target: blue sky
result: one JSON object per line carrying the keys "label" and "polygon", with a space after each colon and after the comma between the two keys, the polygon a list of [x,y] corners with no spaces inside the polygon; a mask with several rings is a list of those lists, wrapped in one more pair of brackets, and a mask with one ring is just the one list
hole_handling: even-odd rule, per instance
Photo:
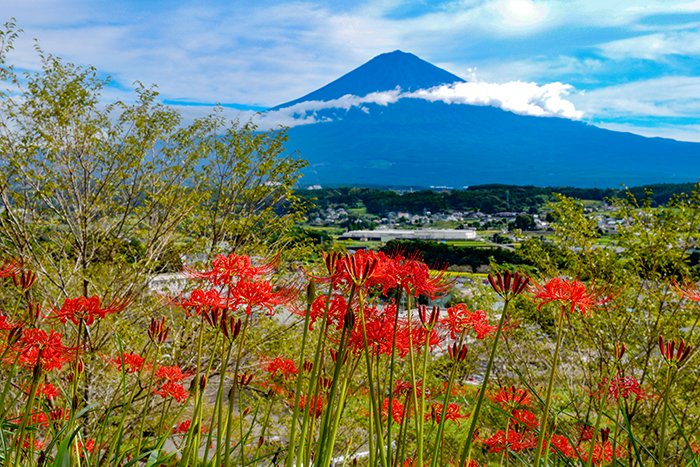
{"label": "blue sky", "polygon": [[133,81],[157,85],[164,101],[179,106],[187,116],[206,112],[210,104],[224,104],[231,115],[247,107],[256,110],[297,98],[323,85],[381,53],[401,48],[464,78],[490,85],[515,82],[564,83],[565,97],[586,120],[608,128],[700,142],[700,1],[588,0],[401,1],[397,0],[275,2],[271,1],[77,0],[2,0],[0,19],[14,16],[24,32],[11,58],[18,67],[35,70],[39,65],[31,40],[36,37],[44,49],[77,64],[92,65],[115,80],[104,97],[128,99]]}

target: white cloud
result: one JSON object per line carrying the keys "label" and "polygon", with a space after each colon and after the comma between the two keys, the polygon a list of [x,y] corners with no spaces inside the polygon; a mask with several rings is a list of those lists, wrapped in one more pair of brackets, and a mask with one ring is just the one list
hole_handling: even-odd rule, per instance
{"label": "white cloud", "polygon": [[573,89],[570,85],[559,83],[550,83],[542,85],[517,81],[505,83],[478,82],[455,83],[411,92],[403,92],[398,89],[388,91],[371,93],[365,96],[344,95],[340,98],[326,101],[307,101],[277,110],[267,112],[255,119],[264,129],[280,125],[293,126],[330,121],[328,116],[319,117],[318,111],[332,109],[348,110],[355,107],[364,112],[368,112],[367,104],[386,106],[395,103],[401,99],[420,99],[432,102],[441,102],[458,105],[462,104],[497,107],[517,114],[544,117],[560,117],[579,120],[584,114],[565,98]]}
{"label": "white cloud", "polygon": [[621,40],[609,42],[601,45],[600,48],[604,55],[612,59],[637,58],[656,60],[668,55],[700,55],[700,30],[692,31],[673,31],[643,35]]}
{"label": "white cloud", "polygon": [[682,76],[671,76],[659,78],[643,80],[586,91],[586,93],[572,98],[577,107],[587,114],[596,116],[617,117],[690,117],[697,118],[700,114],[700,77]]}
{"label": "white cloud", "polygon": [[573,90],[573,86],[557,82],[540,85],[530,82],[513,81],[504,83],[476,82],[455,83],[436,87],[426,90],[420,90],[409,94],[405,97],[419,98],[431,101],[440,101],[451,104],[487,105],[496,107],[522,115],[541,116],[553,116],[574,119],[582,119],[583,113],[575,108],[574,104],[564,98]]}

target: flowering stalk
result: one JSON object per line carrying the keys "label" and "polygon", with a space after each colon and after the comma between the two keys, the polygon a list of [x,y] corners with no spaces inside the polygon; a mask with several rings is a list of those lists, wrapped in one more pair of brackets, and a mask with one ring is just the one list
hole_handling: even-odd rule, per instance
{"label": "flowering stalk", "polygon": [[[399,318],[399,313],[401,298],[401,288],[398,288],[396,294],[396,309],[393,326],[391,352],[389,371],[389,383],[387,391],[389,400],[388,407],[393,407],[393,394],[395,369],[396,349],[397,333]],[[387,423],[387,459],[390,465],[392,463],[392,423]]]}
{"label": "flowering stalk", "polygon": [[[376,447],[379,453],[379,459],[380,463],[383,467],[387,467],[386,453],[383,444],[383,431],[379,404],[375,390],[373,374],[370,356],[370,349],[367,336],[365,315],[364,296],[361,292],[358,293],[359,301],[359,309],[361,329],[363,337],[365,361],[366,365],[369,390],[370,394],[370,406],[375,426],[370,425],[374,430],[370,429],[370,437],[375,436],[377,444]],[[370,454],[372,454],[372,450],[370,447]],[[419,454],[419,460],[421,459]]]}
{"label": "flowering stalk", "polygon": [[463,331],[461,335],[458,343],[448,349],[453,362],[448,381],[447,389],[444,400],[437,431],[435,438],[434,453],[432,458],[431,467],[437,467],[440,465],[444,465],[442,459],[442,448],[444,427],[446,422],[446,418],[453,385],[458,365],[466,358],[467,353],[467,349],[466,345],[461,345],[466,331]]}
{"label": "flowering stalk", "polygon": [[[348,393],[350,379],[359,363],[359,359],[355,359],[352,365],[347,365],[346,373],[343,378],[343,381],[338,398],[336,411],[334,420],[332,424],[328,445],[332,447],[334,446],[347,395]],[[324,457],[323,467],[330,467],[332,460],[332,454]]]}
{"label": "flowering stalk", "polygon": [[[143,439],[143,434],[145,426],[145,422],[150,404],[155,377],[155,373],[157,368],[160,355],[160,347],[156,345],[156,350],[154,363],[149,376],[146,395],[143,408],[140,419],[140,423],[138,431],[138,440],[136,446],[135,457],[139,458]],[[117,446],[117,456],[119,449]]]}
{"label": "flowering stalk", "polygon": [[[598,434],[603,413],[604,403],[613,384],[613,374],[616,374],[620,372],[620,363],[625,351],[625,345],[618,342],[615,345],[615,361],[604,380],[606,382],[597,409],[597,414],[593,432],[592,439],[595,440]],[[593,454],[595,445],[594,441],[589,448],[588,454],[588,458],[586,463],[586,467],[591,467],[593,460]],[[615,433],[618,429],[617,422],[616,420]],[[615,455],[615,451],[613,448],[613,458]],[[618,392],[618,399],[620,398],[619,390]],[[616,437],[612,440],[615,441]]]}
{"label": "flowering stalk", "polygon": [[[301,387],[302,379],[300,374],[297,378],[295,390],[295,395],[289,439],[289,445],[286,463],[287,467],[292,467],[296,446],[295,441],[297,426],[297,422],[299,411],[299,403],[301,395]],[[311,307],[314,300],[314,283],[310,281],[307,287],[307,295],[302,342],[300,352],[298,369],[302,367],[304,363],[306,344],[310,319]],[[319,344],[321,338],[319,335]]]}
{"label": "flowering stalk", "polygon": [[[352,304],[357,287],[353,284],[350,289],[348,302],[344,317],[342,330],[335,361],[334,370],[327,405],[326,412],[322,421],[318,439],[317,458],[320,465],[330,464],[333,453],[335,439],[331,426],[332,408],[336,406],[336,419],[339,420],[342,414],[344,407],[344,393],[346,386],[341,387],[341,397],[336,401],[336,395],[341,378],[341,372],[346,360],[348,353],[347,347],[350,334],[355,324],[355,319]],[[305,421],[309,416],[309,411],[305,409]],[[304,458],[304,465],[308,464],[309,458]],[[343,384],[347,384],[347,378],[343,380]]]}
{"label": "flowering stalk", "polygon": [[485,395],[489,378],[492,370],[495,357],[500,336],[510,303],[510,299],[505,299],[504,303],[492,346],[489,358],[482,383],[477,400],[476,404],[471,415],[471,421],[464,448],[463,449],[460,461],[460,466],[469,465],[471,460],[473,440],[479,416]]}
{"label": "flowering stalk", "polygon": [[[223,397],[225,377],[233,346],[230,341],[228,345],[224,345],[226,349],[224,353],[224,357],[221,365],[219,383],[217,390],[217,394],[210,424],[209,437],[207,441],[208,445],[211,441],[211,437],[213,432],[214,420],[216,416],[216,445],[215,464],[219,465],[221,460],[220,457],[220,448],[223,436],[222,428],[223,430]],[[208,456],[205,455],[204,463],[206,464],[207,458]]]}
{"label": "flowering stalk", "polygon": [[552,362],[552,367],[550,373],[545,400],[545,406],[540,424],[540,432],[539,436],[536,456],[534,465],[538,467],[542,455],[544,442],[547,430],[547,425],[551,401],[552,392],[561,344],[564,331],[563,326],[565,316],[567,310],[565,305],[563,305],[559,315],[557,329],[557,340]]}
{"label": "flowering stalk", "polygon": [[[238,374],[240,367],[243,345],[244,344],[250,318],[250,314],[247,313],[245,321],[242,328],[241,335],[237,352],[236,364],[234,372],[233,384],[229,392],[228,408],[224,448],[224,457],[223,466],[228,467],[230,464],[230,457],[231,451],[230,447],[232,431],[233,417],[233,413],[236,390],[238,383]],[[218,445],[216,449],[220,449]]]}
{"label": "flowering stalk", "polygon": [[674,341],[666,341],[663,336],[659,336],[659,349],[667,365],[666,372],[666,380],[664,393],[663,408],[661,423],[661,430],[658,449],[657,464],[663,466],[665,462],[664,458],[666,445],[666,425],[670,395],[671,385],[674,377],[673,370],[677,371],[692,353],[693,348],[682,340],[678,343]]}
{"label": "flowering stalk", "polygon": [[424,450],[425,400],[425,386],[428,358],[430,351],[430,336],[439,315],[439,307],[434,307],[428,318],[426,308],[419,308],[419,316],[425,332],[425,340],[423,352],[422,372],[421,379],[422,381],[420,393],[420,400],[417,408],[418,434],[417,442],[418,452],[418,461],[419,465],[423,465]]}
{"label": "flowering stalk", "polygon": [[[22,452],[24,433],[32,413],[36,394],[40,379],[42,374],[40,360],[41,350],[33,371],[33,375],[28,399],[18,432],[17,445],[13,466],[16,467],[20,466]],[[30,443],[30,450],[34,449],[32,443]],[[7,459],[7,465],[10,465],[10,459]]]}

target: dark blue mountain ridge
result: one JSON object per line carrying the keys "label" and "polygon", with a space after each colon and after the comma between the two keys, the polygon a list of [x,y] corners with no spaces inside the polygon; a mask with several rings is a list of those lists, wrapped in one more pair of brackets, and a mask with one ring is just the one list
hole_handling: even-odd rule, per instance
{"label": "dark blue mountain ridge", "polygon": [[[323,123],[296,126],[289,130],[288,151],[296,151],[310,163],[300,183],[304,185],[447,186],[457,187],[490,183],[548,186],[613,187],[661,183],[695,182],[700,178],[700,143],[681,142],[662,138],[648,138],[633,134],[608,130],[584,122],[554,117],[538,117],[519,115],[493,107],[433,102],[415,98],[403,98],[390,105],[362,104],[362,108],[318,110],[312,114]],[[419,82],[428,87],[455,81],[450,73],[438,74],[415,56],[408,62],[422,66],[400,68],[403,61],[394,59],[408,54],[394,52],[379,56],[340,79],[352,77],[329,90],[330,85],[278,108],[309,100],[329,100],[348,94],[362,96],[370,92],[399,88],[408,90]],[[389,74],[397,78],[372,86],[374,75],[385,77]],[[389,72],[386,67],[398,68]],[[353,83],[362,83],[353,89]]]}
{"label": "dark blue mountain ridge", "polygon": [[308,101],[327,101],[339,98],[346,95],[364,96],[372,92],[393,90],[398,87],[403,91],[412,91],[420,89],[426,89],[444,84],[464,81],[463,79],[423,60],[413,54],[398,50],[388,53],[382,54],[319,89],[297,99],[275,106],[269,110],[276,110],[291,106],[298,103]]}

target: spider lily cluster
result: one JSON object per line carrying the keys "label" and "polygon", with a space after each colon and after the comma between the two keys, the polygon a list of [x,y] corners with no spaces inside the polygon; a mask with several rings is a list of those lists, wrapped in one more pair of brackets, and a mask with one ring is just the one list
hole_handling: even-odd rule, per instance
{"label": "spider lily cluster", "polygon": [[[275,283],[276,260],[257,265],[247,255],[218,255],[207,270],[188,270],[195,288],[165,301],[172,314],[149,318],[141,330],[125,338],[115,334],[110,353],[94,346],[92,329],[105,322],[115,329],[137,311],[135,297],[66,297],[54,304],[35,302],[31,287],[41,278],[22,261],[6,260],[0,268],[4,299],[0,321],[0,358],[3,376],[0,397],[0,461],[7,466],[39,465],[63,461],[78,465],[239,465],[332,466],[339,462],[389,466],[525,464],[529,465],[639,465],[665,462],[673,445],[675,459],[684,443],[668,436],[672,416],[671,397],[675,381],[693,355],[693,344],[658,336],[658,368],[666,374],[663,391],[645,387],[623,365],[627,346],[616,341],[605,370],[587,391],[591,401],[589,414],[573,414],[562,408],[557,396],[557,375],[565,333],[574,320],[588,320],[611,299],[578,281],[557,277],[538,285],[520,272],[490,274],[485,282],[497,298],[501,310],[472,310],[463,302],[444,307],[422,304],[447,294],[451,285],[444,273],[435,273],[417,259],[359,250],[356,254],[326,254],[323,273],[304,272],[305,289]],[[517,325],[515,317],[525,302],[555,317],[553,354],[542,358],[548,369],[544,387],[515,370],[496,368],[499,351]],[[297,348],[288,354],[259,353],[254,331],[262,320],[291,319]],[[643,445],[635,436],[629,404],[642,404],[660,399],[656,422],[659,432],[657,446]],[[194,332],[192,348],[178,353],[176,318]],[[699,448],[688,438],[683,456],[693,462]],[[684,298],[697,301],[693,289],[677,287]],[[468,384],[473,372],[482,376],[480,384]],[[363,449],[365,456],[351,454]]]}

